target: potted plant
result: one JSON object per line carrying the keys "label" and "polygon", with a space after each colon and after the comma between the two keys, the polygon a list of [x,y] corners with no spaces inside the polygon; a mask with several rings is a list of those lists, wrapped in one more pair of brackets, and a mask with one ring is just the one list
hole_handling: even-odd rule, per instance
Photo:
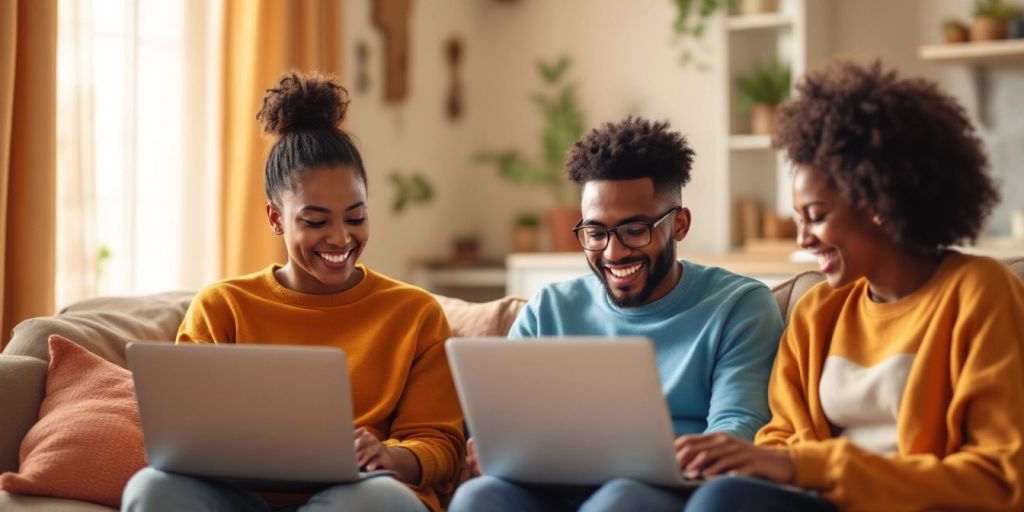
{"label": "potted plant", "polygon": [[406,207],[412,204],[425,204],[431,201],[433,197],[433,188],[428,180],[422,173],[416,172],[410,173],[409,176],[403,176],[397,171],[393,171],[388,179],[395,188],[395,196],[392,205],[392,211],[396,214],[400,214],[404,211]]}
{"label": "potted plant", "polygon": [[520,213],[516,218],[512,234],[512,252],[535,252],[539,249],[540,233],[540,218],[537,214],[530,212]]}
{"label": "potted plant", "polygon": [[741,15],[756,15],[777,12],[779,3],[778,0],[740,0],[738,10]]}
{"label": "potted plant", "polygon": [[[676,8],[676,16],[673,23],[673,32],[677,41],[691,36],[696,42],[702,39],[708,22],[713,14],[721,9],[725,9],[731,6],[735,7],[740,0],[672,0]],[[694,54],[690,48],[685,48],[680,57],[680,63],[684,66],[694,62]],[[706,64],[698,64],[699,67],[706,67]]]}
{"label": "potted plant", "polygon": [[947,43],[961,43],[967,41],[969,35],[967,26],[958,20],[954,19],[947,19],[942,22],[941,28],[944,42]]}
{"label": "potted plant", "polygon": [[983,41],[1003,39],[1007,37],[1007,27],[1009,20],[1015,17],[1017,9],[1003,0],[975,0],[973,12],[973,20],[970,31],[970,41]]}
{"label": "potted plant", "polygon": [[741,110],[752,113],[751,125],[753,134],[770,134],[773,130],[776,111],[779,104],[786,100],[790,93],[790,67],[775,60],[762,64],[757,64],[749,74],[738,76],[737,81],[737,91]]}
{"label": "potted plant", "polygon": [[538,62],[537,67],[546,91],[535,94],[532,99],[539,109],[543,119],[544,126],[541,132],[542,157],[537,161],[527,159],[515,150],[495,152],[483,152],[476,155],[476,161],[496,166],[501,177],[518,184],[544,186],[550,191],[556,207],[545,214],[553,250],[562,252],[581,250],[571,229],[580,216],[578,187],[570,183],[564,173],[564,163],[570,148],[584,133],[584,115],[576,97],[575,84],[566,83],[565,78],[570,66],[570,57],[562,55],[553,63]]}

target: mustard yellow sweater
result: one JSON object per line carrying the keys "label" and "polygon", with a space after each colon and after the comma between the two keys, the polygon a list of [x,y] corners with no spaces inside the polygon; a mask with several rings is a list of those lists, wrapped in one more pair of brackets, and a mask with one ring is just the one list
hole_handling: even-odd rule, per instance
{"label": "mustard yellow sweater", "polygon": [[411,487],[428,507],[437,512],[453,490],[464,460],[462,416],[443,346],[451,332],[440,305],[426,291],[391,279],[359,265],[365,276],[353,289],[333,295],[307,295],[284,288],[274,278],[275,265],[253,274],[221,281],[202,290],[193,301],[177,334],[178,342],[250,343],[334,346],[346,351],[350,374],[355,426],[366,427],[387,444],[408,448],[417,456],[423,472],[420,483]]}
{"label": "mustard yellow sweater", "polygon": [[[783,336],[768,388],[773,419],[758,432],[756,444],[790,450],[796,466],[795,485],[820,490],[825,498],[848,510],[1022,510],[1024,500],[1024,286],[1004,265],[991,259],[951,253],[924,287],[894,303],[873,303],[869,298],[865,279],[833,291],[823,283],[802,297]],[[870,452],[828,419],[846,413],[831,398],[837,387],[820,384],[826,363],[836,358],[869,370],[894,358],[910,358],[902,388],[880,386],[870,392],[877,398],[897,392],[903,395],[889,397],[895,417],[894,453]]]}

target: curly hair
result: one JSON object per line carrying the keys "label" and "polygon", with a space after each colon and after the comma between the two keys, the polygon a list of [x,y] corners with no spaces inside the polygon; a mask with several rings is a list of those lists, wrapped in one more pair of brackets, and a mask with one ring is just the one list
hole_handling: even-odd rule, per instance
{"label": "curly hair", "polygon": [[903,79],[894,71],[885,71],[878,59],[866,66],[849,61],[837,61],[822,70],[812,72],[796,85],[797,96],[781,108],[773,141],[795,164],[809,166],[824,172],[843,197],[859,210],[877,213],[884,221],[882,226],[890,240],[914,253],[931,253],[964,241],[975,241],[986,218],[1000,198],[988,171],[989,163],[973,127],[957,100],[939,90],[935,83],[921,79]]}
{"label": "curly hair", "polygon": [[264,175],[265,190],[268,200],[274,201],[279,191],[292,189],[297,173],[330,165],[351,165],[358,173],[364,186],[368,183],[361,156],[349,135],[339,128],[350,103],[347,90],[330,77],[315,73],[303,74],[292,72],[281,75],[275,87],[267,89],[263,99],[263,104],[256,117],[263,125],[264,132],[279,137],[271,148],[265,164]]}
{"label": "curly hair", "polygon": [[645,119],[631,116],[619,123],[606,123],[576,142],[567,159],[566,170],[569,179],[578,184],[596,180],[623,180],[643,178],[652,178],[657,196],[679,198],[680,189],[689,182],[694,152],[689,146],[686,138],[677,132],[672,132],[667,122],[651,122]]}

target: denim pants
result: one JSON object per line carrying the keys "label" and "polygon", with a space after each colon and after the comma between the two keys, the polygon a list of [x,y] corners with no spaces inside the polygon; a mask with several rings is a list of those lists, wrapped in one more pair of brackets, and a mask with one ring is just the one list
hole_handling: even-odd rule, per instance
{"label": "denim pants", "polygon": [[427,508],[408,487],[391,477],[378,477],[331,487],[316,493],[305,504],[285,507],[276,507],[269,504],[255,492],[218,481],[165,472],[151,468],[146,468],[132,476],[125,489],[122,502],[122,510],[134,512],[193,511],[254,511],[265,512],[288,511],[315,512],[342,511],[359,511],[427,512]]}
{"label": "denim pants", "polygon": [[615,479],[599,487],[535,485],[513,483],[495,477],[483,476],[468,480],[458,489],[449,507],[449,512],[483,511],[492,512],[519,511],[625,511],[640,510],[656,512],[751,511],[784,511],[833,512],[837,510],[832,504],[810,493],[790,490],[763,480],[752,478],[727,477],[711,481],[694,490],[681,490],[655,486],[631,479]]}
{"label": "denim pants", "polygon": [[458,489],[448,508],[448,512],[559,511],[573,511],[577,510],[589,512],[623,510],[665,511],[680,512],[686,502],[685,492],[650,485],[636,480],[623,478],[610,481],[600,486],[564,486],[520,484],[489,476],[481,476],[464,482]]}

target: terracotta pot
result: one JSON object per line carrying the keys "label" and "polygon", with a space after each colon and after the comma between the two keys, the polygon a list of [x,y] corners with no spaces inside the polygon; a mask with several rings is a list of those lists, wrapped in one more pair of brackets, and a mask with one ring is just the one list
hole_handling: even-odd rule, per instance
{"label": "terracotta pot", "polygon": [[538,226],[516,226],[513,230],[511,243],[513,252],[521,253],[528,252],[536,252],[539,250],[540,238],[540,231]]}
{"label": "terracotta pot", "polygon": [[974,19],[971,26],[970,33],[970,37],[971,41],[984,41],[1005,39],[1007,35],[1007,23],[1005,20],[998,18],[983,16]]}
{"label": "terracotta pot", "polygon": [[957,24],[944,27],[943,30],[943,38],[945,43],[959,43],[966,42],[969,36],[967,27],[961,24]]}
{"label": "terracotta pot", "polygon": [[752,133],[757,134],[771,134],[774,128],[777,106],[764,104],[757,104],[753,106],[751,122],[752,122]]}
{"label": "terracotta pot", "polygon": [[739,13],[742,15],[752,15],[778,12],[778,0],[742,0],[739,6]]}
{"label": "terracotta pot", "polygon": [[582,251],[582,248],[572,230],[573,226],[581,219],[581,212],[579,208],[556,208],[545,212],[545,218],[548,230],[551,246],[551,250],[557,252],[571,252]]}

